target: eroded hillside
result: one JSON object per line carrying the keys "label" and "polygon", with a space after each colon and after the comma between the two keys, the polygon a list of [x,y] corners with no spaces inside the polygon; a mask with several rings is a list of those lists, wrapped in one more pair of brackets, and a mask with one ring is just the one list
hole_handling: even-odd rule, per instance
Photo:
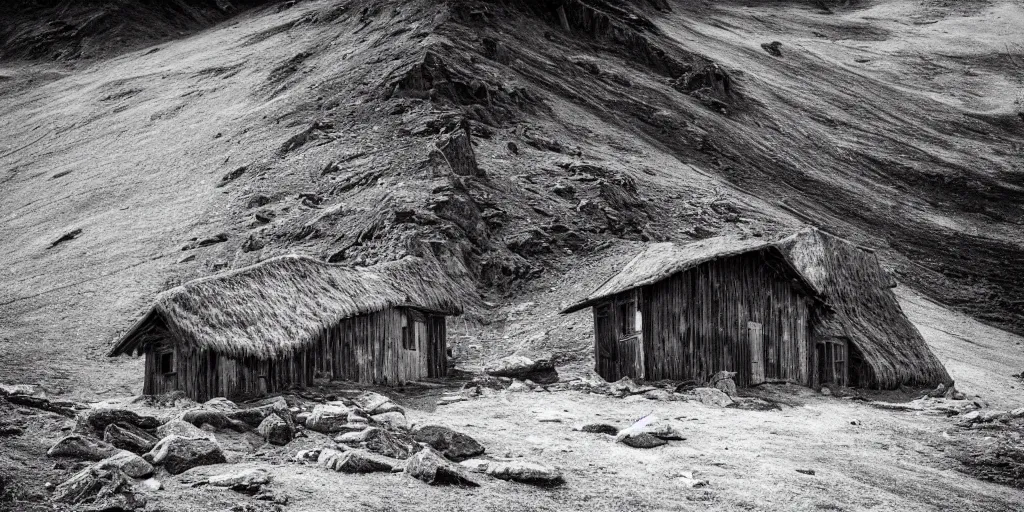
{"label": "eroded hillside", "polygon": [[[518,323],[530,339],[512,339],[492,305],[530,295],[554,307],[595,285],[638,241],[698,239],[729,231],[767,237],[808,222],[877,249],[902,283],[999,326],[1021,330],[1024,179],[1020,96],[1024,53],[1024,9],[1012,2],[722,2],[566,1],[564,23],[551,3],[536,1],[371,2],[286,1],[244,11],[219,24],[197,15],[189,33],[111,57],[43,59],[21,51],[0,64],[0,79],[12,86],[0,96],[0,256],[6,263],[0,293],[1,380],[43,382],[55,390],[89,396],[138,391],[137,362],[106,360],[108,343],[131,324],[156,293],[183,280],[294,251],[357,266],[414,254],[437,258],[456,276],[477,283],[465,289],[468,314],[460,334],[496,353],[519,347],[587,352],[586,327],[572,329],[545,309]],[[431,152],[464,129],[469,130],[481,176],[456,178]]]}

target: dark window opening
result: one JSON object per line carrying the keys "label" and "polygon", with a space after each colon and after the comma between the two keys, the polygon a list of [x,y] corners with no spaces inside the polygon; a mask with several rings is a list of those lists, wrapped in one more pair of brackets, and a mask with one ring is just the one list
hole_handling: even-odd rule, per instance
{"label": "dark window opening", "polygon": [[625,336],[633,335],[636,331],[636,309],[635,302],[631,301],[619,304],[619,311],[618,309],[620,328],[620,333]]}
{"label": "dark window opening", "polygon": [[415,339],[415,333],[413,324],[410,320],[408,314],[402,314],[402,345],[404,350],[417,350]]}
{"label": "dark window opening", "polygon": [[174,367],[174,353],[165,353],[160,355],[160,374],[170,374],[175,372]]}

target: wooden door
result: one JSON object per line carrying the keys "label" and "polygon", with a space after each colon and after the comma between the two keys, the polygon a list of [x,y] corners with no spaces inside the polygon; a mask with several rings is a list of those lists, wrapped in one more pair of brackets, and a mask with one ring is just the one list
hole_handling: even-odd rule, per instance
{"label": "wooden door", "polygon": [[617,351],[619,356],[618,361],[618,378],[629,377],[633,379],[640,379],[644,378],[644,367],[643,348],[642,337],[638,334],[620,338],[619,337]]}
{"label": "wooden door", "polygon": [[595,343],[595,371],[606,380],[613,381],[619,379],[617,365],[615,364],[616,358],[615,334],[609,305],[605,304],[594,307]]}
{"label": "wooden door", "polygon": [[748,337],[750,348],[750,359],[751,363],[750,374],[750,384],[755,385],[765,382],[764,348],[762,324],[757,322],[748,322]]}

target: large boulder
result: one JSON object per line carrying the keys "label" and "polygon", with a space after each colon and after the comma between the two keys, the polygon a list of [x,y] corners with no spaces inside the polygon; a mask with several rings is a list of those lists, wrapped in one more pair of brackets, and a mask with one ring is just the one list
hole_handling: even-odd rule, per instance
{"label": "large boulder", "polygon": [[129,410],[113,408],[100,408],[96,409],[89,409],[78,414],[74,433],[102,437],[108,425],[113,424],[126,424],[150,431],[160,426],[161,422],[157,418],[149,416],[143,416]]}
{"label": "large boulder", "polygon": [[504,480],[543,486],[556,486],[564,483],[564,478],[559,470],[541,464],[521,461],[513,461],[511,462],[495,462],[488,465],[485,473],[489,476]]}
{"label": "large boulder", "polygon": [[226,413],[238,410],[238,405],[234,402],[224,397],[215,397],[202,404],[202,407],[206,409],[218,411]]}
{"label": "large boulder", "polygon": [[[110,510],[131,511],[145,509],[146,501],[145,497],[137,494],[131,478],[118,469],[102,469],[95,466],[89,466],[56,487],[51,498],[54,502],[75,506],[75,510]],[[88,503],[88,508],[81,506]]]}
{"label": "large boulder", "polygon": [[420,451],[408,459],[405,469],[406,474],[432,485],[455,485],[471,487],[480,486],[471,479],[466,469],[449,461],[436,451],[428,447]]}
{"label": "large boulder", "polygon": [[406,459],[419,450],[419,446],[413,438],[406,433],[400,432],[392,432],[378,427],[369,427],[361,432],[343,434],[335,439],[336,442],[347,445],[363,447],[372,452],[396,459]]}
{"label": "large boulder", "polygon": [[157,465],[162,465],[170,473],[175,475],[196,467],[221,463],[225,463],[226,459],[222,449],[216,442],[203,438],[188,438],[172,435],[161,440],[147,456],[148,460]]}
{"label": "large boulder", "polygon": [[341,404],[317,404],[306,420],[305,425],[308,429],[327,434],[336,433],[340,431],[349,421],[349,409]]}
{"label": "large boulder", "polygon": [[133,425],[121,423],[122,424],[111,424],[107,426],[103,434],[103,440],[108,443],[118,448],[139,454],[145,453],[151,450],[155,445],[159,439],[157,437],[142,429]]}
{"label": "large boulder", "polygon": [[242,492],[248,494],[254,494],[260,491],[263,487],[271,482],[272,478],[270,474],[264,469],[247,469],[238,472],[221,474],[209,477],[207,481],[208,484],[215,487],[226,487],[238,492]]}
{"label": "large boulder", "polygon": [[737,374],[736,372],[720,371],[713,376],[709,381],[709,386],[720,390],[731,398],[737,396],[737,388],[734,379]]}
{"label": "large boulder", "polygon": [[51,457],[64,457],[73,458],[81,460],[100,461],[116,454],[122,450],[108,443],[76,434],[72,434],[61,439],[47,451],[47,455]]}
{"label": "large boulder", "polygon": [[733,400],[725,393],[721,390],[716,388],[701,387],[691,390],[690,392],[695,400],[705,405],[716,407],[725,407],[733,403]]}
{"label": "large boulder", "polygon": [[200,428],[204,425],[209,425],[218,430],[227,429],[243,432],[250,430],[249,425],[242,421],[229,418],[225,413],[216,410],[195,409],[184,412],[179,419]]}
{"label": "large boulder", "polygon": [[157,428],[157,436],[161,439],[174,435],[186,438],[204,438],[212,441],[216,440],[214,434],[203,430],[192,424],[179,419],[172,420]]}
{"label": "large boulder", "polygon": [[287,404],[282,397],[275,397],[281,399],[259,406],[239,409],[224,413],[228,418],[235,421],[240,421],[246,424],[252,428],[257,428],[265,419],[271,415],[276,414],[283,417],[290,416]]}
{"label": "large boulder", "polygon": [[263,436],[266,442],[274,445],[283,446],[287,444],[292,440],[294,433],[291,425],[276,414],[270,414],[257,426],[257,431]]}
{"label": "large boulder", "polygon": [[468,435],[455,431],[447,427],[434,425],[427,425],[417,429],[412,433],[413,440],[426,444],[436,450],[447,458],[454,461],[460,461],[481,455],[485,452],[485,447]]}
{"label": "large boulder", "polygon": [[105,470],[117,469],[123,472],[131,478],[143,478],[152,474],[154,470],[153,466],[138,455],[127,451],[122,451],[97,463],[95,467]]}
{"label": "large boulder", "polygon": [[546,360],[535,360],[522,356],[509,356],[486,365],[484,371],[489,375],[496,377],[516,378],[522,380],[530,380],[538,384],[546,385],[558,382],[559,378],[553,362]]}
{"label": "large boulder", "polygon": [[400,467],[401,461],[363,450],[350,450],[342,452],[335,450],[323,450],[318,458],[317,464],[325,468],[340,472],[351,473],[392,472],[396,467]]}

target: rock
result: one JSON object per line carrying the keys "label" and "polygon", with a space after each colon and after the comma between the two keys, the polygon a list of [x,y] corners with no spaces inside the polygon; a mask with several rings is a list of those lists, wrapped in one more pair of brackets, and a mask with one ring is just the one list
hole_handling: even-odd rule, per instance
{"label": "rock", "polygon": [[690,392],[697,401],[707,406],[724,407],[733,403],[732,399],[722,391],[716,388],[701,387],[693,389]]}
{"label": "rock", "polygon": [[658,419],[644,426],[640,431],[664,440],[685,440],[686,438],[683,432],[683,426],[679,422],[668,420]]}
{"label": "rock", "polygon": [[130,424],[110,424],[106,428],[103,434],[103,440],[108,443],[118,448],[126,450],[138,454],[146,453],[152,449],[159,439],[148,432]]}
{"label": "rock", "polygon": [[573,417],[565,412],[557,411],[543,411],[537,414],[536,419],[538,422],[547,423],[545,422],[556,423],[560,423]]}
{"label": "rock", "polygon": [[428,425],[416,429],[412,435],[414,441],[426,444],[440,453],[450,460],[460,461],[481,455],[485,452],[485,447],[468,435],[458,432],[446,427],[434,425]]}
{"label": "rock", "polygon": [[343,425],[349,423],[349,409],[342,405],[337,405],[317,404],[306,420],[306,428],[319,432],[329,434],[339,432]]}
{"label": "rock", "polygon": [[0,437],[14,437],[22,435],[24,432],[24,427],[20,425],[13,424],[4,422],[0,422]]}
{"label": "rock", "polygon": [[821,395],[826,396],[831,396],[832,392],[830,388],[823,386],[820,391]]}
{"label": "rock", "polygon": [[408,423],[404,414],[396,411],[379,414],[373,415],[372,418],[375,422],[388,426],[393,429],[408,429]]}
{"label": "rock", "polygon": [[447,395],[442,397],[438,399],[437,405],[441,406],[448,405],[459,402],[463,402],[469,400],[464,396],[458,395]]}
{"label": "rock", "polygon": [[371,428],[363,442],[366,448],[370,451],[389,457],[399,459],[406,459],[419,450],[420,446],[407,434],[398,432],[391,432],[385,429]]}
{"label": "rock", "polygon": [[518,379],[514,379],[507,389],[508,392],[516,393],[521,392],[527,392],[531,390],[530,386],[523,381]]}
{"label": "rock", "polygon": [[596,433],[616,436],[619,432],[619,428],[609,424],[599,423],[588,423],[578,425],[573,429],[581,432],[592,433]]}
{"label": "rock", "polygon": [[541,486],[557,486],[564,483],[564,478],[559,470],[540,464],[520,461],[498,462],[489,464],[486,471],[487,475],[499,479]]}
{"label": "rock", "polygon": [[214,434],[205,431],[192,424],[179,419],[172,420],[157,428],[157,437],[162,439],[174,435],[186,438],[202,438],[214,441],[215,437]]}
{"label": "rock", "polygon": [[[723,378],[714,382],[713,387],[720,390],[731,398],[737,397],[737,388],[735,382],[732,378]],[[725,373],[735,375],[735,372],[718,372],[721,373]]]}
{"label": "rock", "polygon": [[497,391],[505,389],[506,385],[497,377],[489,375],[480,375],[475,377],[471,380],[462,386],[462,390],[466,390],[472,388],[485,388]]}
{"label": "rock", "polygon": [[654,389],[643,394],[644,398],[649,400],[668,401],[672,401],[676,400],[675,395],[671,392],[667,390],[663,389]]}
{"label": "rock", "polygon": [[1008,413],[1010,417],[1015,419],[1024,418],[1024,407],[1023,407],[1012,410]]}
{"label": "rock", "polygon": [[541,360],[535,361],[523,356],[509,356],[487,365],[483,370],[490,376],[516,378],[523,380],[528,379],[543,385],[552,384],[558,381],[558,375],[553,363],[547,360]]}
{"label": "rock", "polygon": [[641,433],[633,433],[624,437],[618,441],[630,447],[646,449],[666,445],[667,441],[647,433],[639,432]]}
{"label": "rock", "polygon": [[245,422],[229,418],[226,414],[219,411],[198,409],[184,412],[179,419],[200,428],[204,425],[209,425],[218,430],[227,429],[243,432],[250,430],[250,427]]}
{"label": "rock", "polygon": [[263,437],[265,441],[271,444],[279,446],[283,446],[289,443],[292,439],[294,434],[291,426],[276,414],[270,414],[258,425],[257,430]]}
{"label": "rock", "polygon": [[163,484],[154,478],[149,478],[140,482],[143,487],[150,491],[154,492],[163,489]]}
{"label": "rock", "polygon": [[222,449],[216,442],[203,438],[185,438],[175,435],[171,435],[160,440],[151,452],[147,454],[154,465],[163,465],[168,472],[175,475],[199,466],[225,463],[226,459]]}
{"label": "rock", "polygon": [[287,406],[279,403],[273,403],[256,407],[244,408],[224,413],[226,417],[234,422],[241,422],[251,428],[256,428],[268,417],[275,414],[280,415],[283,419],[290,416]]}
{"label": "rock", "polygon": [[382,407],[391,402],[391,399],[383,395],[373,392],[363,392],[352,399],[353,403],[361,409],[372,415],[384,412],[390,412],[385,410],[377,411],[378,408]]}
{"label": "rock", "polygon": [[782,43],[778,41],[773,41],[769,43],[762,43],[761,46],[766,52],[775,57],[781,57],[782,53],[781,51]]}
{"label": "rock", "polygon": [[149,430],[159,427],[161,423],[156,417],[142,416],[132,411],[113,408],[88,409],[78,415],[74,432],[98,437],[102,437],[107,426],[111,424],[128,424],[142,429]]}
{"label": "rock", "polygon": [[293,460],[297,462],[316,462],[320,456],[323,450],[319,449],[311,449],[309,450],[301,450],[295,455]]}
{"label": "rock", "polygon": [[470,471],[476,473],[484,473],[487,469],[491,463],[491,461],[483,459],[471,459],[460,462],[460,465]]}
{"label": "rock", "polygon": [[106,442],[88,438],[77,434],[72,434],[61,439],[52,447],[47,451],[47,455],[51,457],[68,457],[82,460],[99,461],[115,455],[122,450]]}
{"label": "rock", "polygon": [[218,411],[225,413],[238,410],[238,406],[232,401],[224,397],[215,397],[203,403],[202,407],[206,409]]}
{"label": "rock", "polygon": [[131,479],[118,469],[105,470],[92,466],[77,473],[69,479],[55,488],[51,498],[54,502],[75,505],[89,504],[88,508],[76,507],[77,510],[133,511],[145,508],[146,499],[136,493]]}
{"label": "rock", "polygon": [[813,476],[816,474],[815,470],[811,469],[796,469],[797,472],[808,475]]}
{"label": "rock", "polygon": [[432,485],[455,485],[471,487],[479,487],[477,483],[470,479],[469,474],[462,466],[450,462],[435,450],[428,447],[420,451],[408,459],[405,469],[406,474]]}
{"label": "rock", "polygon": [[318,460],[318,465],[338,472],[351,473],[392,472],[396,466],[401,467],[400,461],[362,450],[352,450],[341,452],[334,450],[324,450]]}
{"label": "rock", "polygon": [[850,424],[856,426],[857,426],[861,425],[861,421],[858,419],[853,419],[855,420],[851,420]]}
{"label": "rock", "polygon": [[248,494],[254,494],[262,490],[263,486],[269,484],[272,479],[271,475],[265,470],[261,469],[248,469],[239,472],[222,474],[213,476],[208,479],[207,483],[212,486],[229,488],[236,491]]}
{"label": "rock", "polygon": [[132,478],[143,478],[152,474],[154,470],[153,466],[138,455],[127,451],[122,451],[97,463],[95,467],[106,470],[116,469],[120,470]]}
{"label": "rock", "polygon": [[367,427],[362,430],[357,432],[347,432],[335,437],[333,441],[343,444],[355,444],[364,442],[375,427]]}

